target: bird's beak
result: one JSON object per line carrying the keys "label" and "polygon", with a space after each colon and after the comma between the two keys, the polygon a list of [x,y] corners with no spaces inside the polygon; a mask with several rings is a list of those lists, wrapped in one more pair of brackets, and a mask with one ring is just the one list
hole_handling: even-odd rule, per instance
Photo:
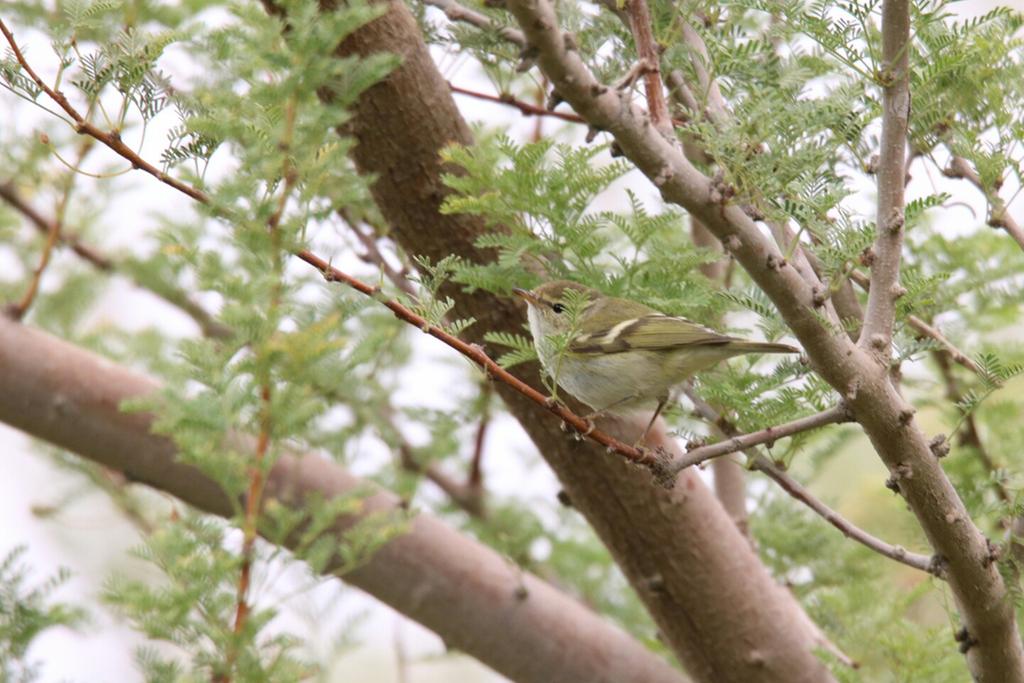
{"label": "bird's beak", "polygon": [[515,294],[529,303],[536,305],[540,305],[540,300],[531,292],[527,290],[520,288],[513,288],[512,290],[514,294]]}

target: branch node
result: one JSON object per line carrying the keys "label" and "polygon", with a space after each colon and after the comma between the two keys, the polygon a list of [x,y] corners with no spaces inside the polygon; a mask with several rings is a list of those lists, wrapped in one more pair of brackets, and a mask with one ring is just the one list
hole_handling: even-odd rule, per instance
{"label": "branch node", "polygon": [[902,207],[893,207],[888,216],[886,222],[887,229],[892,233],[897,233],[904,227],[905,219]]}
{"label": "branch node", "polygon": [[812,289],[812,302],[815,307],[823,307],[829,298],[829,287],[824,283],[821,285],[815,285]]}
{"label": "branch node", "polygon": [[972,636],[966,627],[963,627],[954,634],[955,641],[959,643],[959,652],[962,654],[966,654],[971,648],[980,642]]}
{"label": "branch node", "polygon": [[535,65],[540,53],[536,47],[532,46],[528,46],[523,48],[519,55],[520,59],[515,68],[516,73],[524,73],[530,70]]}
{"label": "branch node", "polygon": [[672,462],[672,457],[663,447],[656,448],[652,457],[645,463],[652,475],[656,483],[667,490],[671,490],[674,486],[678,472],[673,470],[671,466]]}
{"label": "branch node", "polygon": [[874,349],[880,352],[886,351],[889,345],[889,341],[887,337],[880,333],[872,334],[869,340],[870,346]]}
{"label": "branch node", "polygon": [[725,240],[723,244],[726,249],[731,252],[738,251],[742,245],[741,241],[737,235],[731,233]]}
{"label": "branch node", "polygon": [[911,466],[906,463],[897,463],[891,471],[891,476],[885,481],[885,487],[897,494],[902,494],[899,482],[905,479],[910,479],[914,476]]}
{"label": "branch node", "polygon": [[709,190],[709,200],[714,203],[723,205],[736,195],[735,187],[725,181],[723,171],[718,170],[712,179]]}
{"label": "branch node", "polygon": [[667,164],[661,168],[661,169],[653,181],[656,187],[662,188],[672,180],[675,176],[675,171]]}
{"label": "branch node", "polygon": [[949,453],[951,448],[949,443],[945,434],[938,434],[930,440],[929,447],[933,455],[938,459],[946,457]]}
{"label": "branch node", "polygon": [[613,141],[610,146],[609,151],[610,157],[615,158],[624,157],[625,155],[621,147],[617,141]]}
{"label": "branch node", "polygon": [[563,489],[558,491],[556,498],[560,504],[565,507],[570,508],[574,507],[571,498],[568,493],[568,492]]}
{"label": "branch node", "polygon": [[780,270],[788,264],[785,258],[774,254],[769,254],[766,261],[766,266],[769,270],[776,271]]}
{"label": "branch node", "polygon": [[563,33],[563,42],[565,51],[578,51],[578,43],[574,34],[567,31]]}
{"label": "branch node", "polygon": [[899,283],[894,283],[891,288],[891,292],[894,299],[898,300],[907,294],[908,290]]}
{"label": "branch node", "polygon": [[521,601],[525,601],[529,596],[529,592],[524,584],[520,583],[513,592],[513,596],[516,600]]}
{"label": "branch node", "polygon": [[594,83],[596,84],[591,85],[589,92],[591,96],[596,98],[605,94],[608,90],[607,86],[599,83]]}
{"label": "branch node", "polygon": [[997,562],[1003,557],[1003,547],[986,537],[987,554],[983,561],[983,566],[988,567]]}
{"label": "branch node", "polygon": [[860,263],[865,267],[871,268],[875,261],[876,255],[873,247],[869,246],[862,251],[860,255]]}
{"label": "branch node", "polygon": [[877,172],[879,167],[880,159],[879,155],[876,154],[871,156],[869,160],[864,164],[863,169],[864,172],[869,175],[875,175]]}
{"label": "branch node", "polygon": [[901,410],[898,416],[898,419],[901,426],[905,426],[909,424],[912,420],[917,410],[912,407],[908,407]]}
{"label": "branch node", "polygon": [[948,561],[945,556],[938,554],[931,556],[927,569],[929,573],[939,578],[945,578]]}
{"label": "branch node", "polygon": [[762,221],[766,219],[766,215],[758,206],[751,204],[744,204],[741,208],[748,217],[755,221]]}

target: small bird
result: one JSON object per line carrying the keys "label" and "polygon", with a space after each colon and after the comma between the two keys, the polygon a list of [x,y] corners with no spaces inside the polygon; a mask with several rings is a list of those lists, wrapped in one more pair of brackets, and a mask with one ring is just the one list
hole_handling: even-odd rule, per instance
{"label": "small bird", "polygon": [[[656,402],[655,413],[635,445],[642,444],[654,422],[670,398],[671,390],[695,374],[733,356],[752,353],[798,353],[799,349],[785,344],[744,340],[723,335],[686,319],[665,314],[638,302],[606,296],[597,290],[569,281],[554,281],[542,285],[531,291],[517,288],[512,291],[527,302],[530,331],[542,366],[561,388],[595,410],[588,418],[610,413],[627,414],[648,410]],[[586,302],[574,320],[566,294],[571,289]],[[572,334],[565,347],[552,337]]]}

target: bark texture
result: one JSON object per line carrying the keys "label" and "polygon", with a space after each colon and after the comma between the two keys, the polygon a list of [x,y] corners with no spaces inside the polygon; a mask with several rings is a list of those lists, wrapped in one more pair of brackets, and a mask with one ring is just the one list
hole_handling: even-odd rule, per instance
{"label": "bark texture", "polygon": [[[515,681],[535,683],[621,682],[682,683],[682,675],[639,643],[548,584],[516,567],[496,552],[464,536],[430,515],[420,514],[409,530],[380,548],[366,564],[342,578],[438,633],[450,647],[462,650]],[[156,382],[55,338],[0,315],[0,421],[125,474],[129,480],[146,483],[167,492],[204,511],[223,516],[232,515],[231,502],[218,485],[197,470],[176,461],[174,443],[150,432],[150,415],[122,413],[119,407],[122,401],[156,392]],[[299,509],[308,496],[330,499],[371,485],[316,454],[285,456],[270,471],[265,497]],[[368,500],[362,516],[397,510],[401,500],[389,491],[379,491]],[[344,519],[332,532],[340,535],[363,516]]]}
{"label": "bark texture", "polygon": [[[533,405],[504,385],[496,387],[512,414],[518,418],[558,476],[573,503],[595,528],[652,614],[665,639],[697,681],[831,681],[831,676],[811,651],[818,646],[804,616],[775,583],[726,512],[694,473],[685,473],[673,492],[656,487],[649,473],[587,444],[573,441]],[[447,85],[432,61],[411,14],[403,4],[390,1],[388,13],[343,42],[339,53],[347,55],[389,51],[402,55],[402,67],[361,96],[348,131],[358,140],[354,159],[363,172],[375,174],[374,197],[392,230],[391,235],[406,251],[436,260],[453,253],[478,262],[494,256],[473,246],[475,238],[486,230],[475,217],[443,215],[438,210],[446,192],[439,176],[446,171],[437,154],[447,143],[471,144],[470,132],[455,106]],[[516,302],[483,292],[467,293],[452,287],[458,316],[472,316],[478,321],[466,335],[478,339],[488,330],[523,331],[524,313]],[[521,369],[519,375],[538,387],[537,367]]]}

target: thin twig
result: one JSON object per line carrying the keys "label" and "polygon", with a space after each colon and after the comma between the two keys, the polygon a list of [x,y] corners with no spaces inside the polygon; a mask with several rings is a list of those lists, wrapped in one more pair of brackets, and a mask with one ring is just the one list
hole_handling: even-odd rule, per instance
{"label": "thin twig", "polygon": [[[860,528],[829,507],[764,455],[754,448],[744,449],[751,460],[750,465],[752,469],[760,471],[777,483],[785,492],[831,524],[846,536],[884,556],[919,570],[941,577],[941,565],[926,556],[910,552],[900,546],[887,543]],[[740,434],[735,426],[710,405],[691,390],[686,390],[686,394],[693,404],[698,415],[707,421],[726,437],[735,438]]]}
{"label": "thin twig", "polygon": [[947,177],[964,179],[968,181],[984,194],[990,205],[990,213],[988,223],[991,227],[1000,228],[1006,231],[1024,250],[1024,229],[1010,214],[1008,209],[998,195],[984,187],[980,177],[967,160],[957,155],[953,155],[949,165],[943,172]]}
{"label": "thin twig", "polygon": [[[238,641],[244,630],[251,607],[248,598],[251,582],[251,573],[255,558],[255,545],[258,534],[258,520],[266,478],[266,462],[270,445],[273,426],[271,369],[267,365],[260,370],[259,431],[254,457],[248,470],[249,483],[245,498],[245,506],[242,526],[243,540],[240,554],[241,563],[236,596],[236,611],[233,629],[235,637],[228,652],[226,671],[221,679],[228,683],[238,654]],[[267,316],[272,319],[280,306],[284,265],[281,256],[280,224],[289,198],[298,181],[298,175],[292,165],[289,155],[297,113],[296,101],[293,97],[286,105],[284,127],[279,145],[284,157],[281,175],[283,181],[275,210],[266,223],[272,242],[274,283],[270,296]]]}
{"label": "thin twig", "polygon": [[480,346],[466,342],[446,332],[415,313],[397,301],[390,299],[381,299],[377,289],[333,267],[326,261],[307,250],[303,250],[294,254],[300,259],[317,268],[327,282],[339,282],[379,301],[398,317],[448,345],[479,366],[492,378],[507,384],[527,398],[560,418],[575,431],[621,455],[632,462],[654,468],[661,466],[660,460],[654,455],[626,444],[600,430],[594,428],[592,424],[560,404],[554,401],[505,370],[486,354]]}
{"label": "thin twig", "polygon": [[365,262],[375,265],[398,289],[411,297],[416,298],[418,294],[411,281],[401,272],[395,269],[387,260],[381,251],[375,236],[366,233],[352,221],[346,217],[350,230],[365,249],[365,253],[361,254],[360,258]]}
{"label": "thin twig", "polygon": [[440,489],[458,507],[474,517],[482,519],[486,517],[486,510],[483,504],[483,498],[466,484],[461,483],[438,467],[436,463],[423,463],[416,457],[414,448],[394,421],[391,406],[385,406],[379,413],[383,418],[383,422],[389,433],[384,438],[386,442],[392,442],[399,456],[399,465],[408,472],[421,475]]}
{"label": "thin twig", "polygon": [[550,110],[545,108],[516,98],[508,94],[492,95],[460,87],[448,82],[449,88],[455,93],[479,99],[515,107],[524,114],[530,116],[547,116],[574,123],[584,124],[586,123],[582,118],[575,114]]}
{"label": "thin twig", "polygon": [[909,60],[910,0],[882,0],[882,61],[877,77],[882,86],[882,128],[877,175],[877,191],[876,236],[873,248],[874,256],[871,266],[871,283],[859,345],[887,358],[890,354],[896,302],[900,295],[899,278],[905,219],[904,202],[907,153],[907,134],[910,111]]}
{"label": "thin twig", "polygon": [[29,284],[20,301],[8,307],[7,312],[10,317],[15,320],[22,320],[35,299],[41,285],[42,277],[48,266],[55,247],[61,240],[67,208],[80,166],[92,148],[94,141],[90,138],[85,138],[79,148],[76,162],[66,173],[63,190],[56,206],[54,221],[50,221],[45,234],[46,238],[39,260],[30,280]]}
{"label": "thin twig", "polygon": [[[983,370],[968,356],[947,338],[936,328],[915,315],[909,314],[906,319],[908,324],[921,335],[932,339],[938,343],[950,356],[954,361],[967,369],[980,376],[984,374]],[[866,291],[870,289],[870,279],[859,271],[854,270],[849,273],[849,279]]]}
{"label": "thin twig", "polygon": [[[483,368],[488,375],[507,384],[530,400],[557,416],[577,432],[634,462],[655,469],[664,464],[657,456],[629,445],[595,428],[591,423],[532,387],[505,370],[486,354],[480,346],[468,343],[440,329],[395,300],[383,300],[383,304],[397,316],[443,342]],[[92,136],[129,161],[137,168],[148,173],[162,182],[203,204],[210,204],[211,200],[205,192],[161,172],[121,142],[118,136],[106,133],[83,121],[81,116],[62,94],[45,86],[25,60],[6,25],[0,19],[0,30],[11,45],[19,62],[39,86],[77,121],[82,122],[77,130],[82,134]],[[318,269],[327,282],[342,282],[370,297],[379,298],[377,289],[339,270],[308,250],[301,250],[293,254]]]}
{"label": "thin twig", "polygon": [[83,117],[59,90],[55,90],[46,84],[36,73],[29,64],[18,46],[13,35],[1,18],[0,31],[6,39],[18,63],[38,87],[63,110],[70,116],[75,123],[74,130],[81,135],[86,135],[97,140],[125,159],[132,163],[133,167],[144,171],[169,186],[203,203],[210,203],[209,197],[200,190],[163,172],[148,162],[123,142],[117,132],[101,130]]}
{"label": "thin twig", "polygon": [[761,444],[772,443],[779,439],[832,424],[836,424],[851,421],[849,410],[843,403],[815,414],[775,426],[770,426],[752,433],[732,435],[728,440],[713,444],[696,448],[667,464],[665,468],[668,474],[673,475],[688,467],[702,463],[708,460],[740,451]]}
{"label": "thin twig", "polygon": [[[0,197],[24,216],[43,234],[48,234],[53,228],[55,221],[45,217],[20,196],[12,181],[0,182]],[[95,249],[83,243],[77,235],[70,234],[65,230],[59,230],[60,243],[69,246],[75,254],[101,271],[110,271],[114,268],[112,261]]]}
{"label": "thin twig", "polygon": [[494,31],[503,39],[516,45],[521,48],[527,48],[527,42],[522,32],[516,29],[499,25],[488,16],[466,7],[453,0],[422,0],[424,4],[436,7],[443,11],[449,20],[469,24],[486,31]]}
{"label": "thin twig", "polygon": [[491,383],[482,383],[481,390],[482,411],[474,439],[474,448],[467,479],[466,486],[470,491],[474,491],[479,497],[483,492],[483,480],[482,463],[487,432],[490,424],[491,400],[493,389]]}
{"label": "thin twig", "polygon": [[[960,433],[960,443],[973,448],[985,470],[991,475],[995,474],[999,469],[986,448],[980,434],[975,414],[972,410],[963,417],[963,429]],[[949,352],[940,349],[933,352],[933,357],[938,366],[945,385],[946,396],[949,401],[955,405],[962,399],[964,394],[953,372],[951,361],[954,357]],[[990,477],[994,490],[1003,503],[1012,503],[1013,497],[999,478]]]}
{"label": "thin twig", "polygon": [[[154,286],[145,282],[117,265],[115,261],[94,247],[83,243],[79,237],[62,230],[60,234],[60,242],[70,247],[75,254],[101,272],[122,274],[137,285],[162,299],[191,317],[198,326],[203,335],[211,338],[226,339],[233,336],[233,330],[208,312],[187,293],[172,286]],[[40,233],[47,234],[56,221],[44,216],[22,198],[11,182],[0,183],[0,197],[24,216]]]}

